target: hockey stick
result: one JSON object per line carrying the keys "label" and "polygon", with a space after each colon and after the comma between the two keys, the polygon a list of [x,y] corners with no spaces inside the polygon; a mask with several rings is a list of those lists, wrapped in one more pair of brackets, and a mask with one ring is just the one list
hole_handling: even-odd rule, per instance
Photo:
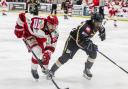
{"label": "hockey stick", "polygon": [[109,60],[111,62],[122,70],[126,73],[128,74],[128,71],[127,71],[116,63],[111,59],[104,54],[98,50],[96,51],[98,52],[103,56]]}
{"label": "hockey stick", "polygon": [[[41,68],[44,68],[42,69],[46,70],[44,66],[42,65],[42,61],[39,59],[38,58],[30,47],[30,46],[23,38],[23,40],[26,45],[31,51],[32,53],[38,61],[39,64]],[[51,80],[56,87],[58,89],[62,89],[60,88],[59,87],[52,77],[51,76]],[[64,89],[68,89],[70,88],[66,88]],[[49,71],[48,73],[50,74]]]}

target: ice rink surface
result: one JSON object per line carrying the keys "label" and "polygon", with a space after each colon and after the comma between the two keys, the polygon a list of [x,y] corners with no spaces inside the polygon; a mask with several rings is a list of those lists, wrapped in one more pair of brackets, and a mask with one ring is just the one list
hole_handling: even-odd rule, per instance
{"label": "ice rink surface", "polygon": [[[21,39],[17,39],[14,33],[15,24],[17,19],[17,13],[10,13],[6,16],[2,16],[0,13],[0,89],[56,89],[56,88],[50,80],[46,80],[46,76],[42,74],[40,67],[38,73],[39,71],[40,78],[38,82],[34,81],[34,80],[31,75],[30,71],[31,67],[31,53],[28,53],[26,48],[24,44]],[[96,58],[95,63],[91,70],[93,74],[93,78],[90,80],[84,79],[83,74],[84,64],[87,58],[87,54],[80,50],[76,53],[76,54],[73,59],[70,60],[57,71],[54,79],[61,89],[62,88],[68,87],[71,89],[128,89],[128,74],[121,70],[107,59],[98,53],[97,60]],[[95,35],[93,39],[94,43],[98,45],[100,51],[107,55],[109,57],[119,65],[128,71],[128,22],[117,21],[118,27],[116,28],[113,27],[113,21],[109,20],[105,26],[106,28],[106,40],[102,42],[101,41],[98,36],[98,34]],[[59,26],[58,28],[60,35],[55,52],[52,57],[49,67],[49,69],[52,65],[62,53],[65,42],[72,28],[77,27],[77,26],[81,21],[85,21],[86,19],[84,18],[72,17],[68,20],[64,20],[60,15],[59,20]]]}

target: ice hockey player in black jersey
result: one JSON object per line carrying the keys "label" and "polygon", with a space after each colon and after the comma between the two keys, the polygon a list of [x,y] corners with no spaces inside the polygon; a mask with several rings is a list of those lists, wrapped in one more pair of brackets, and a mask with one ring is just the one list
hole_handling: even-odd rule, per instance
{"label": "ice hockey player in black jersey", "polygon": [[62,54],[58,59],[53,65],[49,71],[49,72],[47,76],[48,80],[49,79],[54,76],[54,74],[60,66],[67,62],[70,58],[71,60],[75,54],[78,50],[79,49],[83,49],[81,50],[85,51],[88,56],[87,61],[85,63],[85,68],[83,72],[83,76],[88,79],[90,80],[92,77],[92,73],[90,71],[91,68],[94,63],[95,60],[97,56],[97,49],[98,49],[97,45],[94,44],[91,39],[95,34],[97,32],[99,32],[99,36],[101,39],[101,41],[104,41],[106,37],[105,33],[105,29],[102,25],[103,17],[102,15],[98,13],[94,13],[93,15],[92,13],[91,19],[81,23],[77,28],[75,28],[71,31],[69,36],[65,44],[65,46]]}

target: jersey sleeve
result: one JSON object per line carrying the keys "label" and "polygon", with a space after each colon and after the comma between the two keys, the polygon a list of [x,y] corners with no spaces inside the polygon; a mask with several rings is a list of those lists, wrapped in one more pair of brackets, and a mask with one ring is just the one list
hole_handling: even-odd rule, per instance
{"label": "jersey sleeve", "polygon": [[47,39],[47,41],[45,49],[48,50],[49,50],[53,53],[55,50],[55,49],[59,35],[59,34],[56,29],[55,31],[51,33],[51,35],[49,39]]}
{"label": "jersey sleeve", "polygon": [[17,37],[20,38],[23,36],[24,31],[24,27],[25,17],[25,13],[21,13],[20,15],[19,13],[18,19],[17,19],[15,28],[14,32]]}

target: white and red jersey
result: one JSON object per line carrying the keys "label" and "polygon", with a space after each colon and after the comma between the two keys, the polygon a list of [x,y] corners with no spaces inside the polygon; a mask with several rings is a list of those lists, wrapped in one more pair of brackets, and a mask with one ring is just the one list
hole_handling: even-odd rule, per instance
{"label": "white and red jersey", "polygon": [[109,13],[110,17],[115,16],[119,11],[119,10],[122,6],[121,7],[121,2],[117,1],[114,1],[110,3],[109,4],[110,9],[109,7]]}
{"label": "white and red jersey", "polygon": [[1,6],[5,8],[6,6],[7,8],[7,4],[6,0],[2,0],[1,2]]}
{"label": "white and red jersey", "polygon": [[[46,22],[47,24],[47,19],[42,17],[37,16],[33,16],[29,14],[24,13],[20,13],[16,23],[15,30],[14,32],[17,37],[19,38],[30,39],[34,37],[36,39],[37,43],[34,44],[38,44],[41,48],[45,50],[46,49],[48,49],[52,51],[53,52],[55,48],[56,43],[58,38],[58,34],[56,31],[56,34],[53,34],[54,30],[52,33],[49,32],[47,27],[46,24],[47,26]],[[57,38],[56,41],[55,40],[54,42],[55,38]],[[33,44],[32,46],[34,46]]]}
{"label": "white and red jersey", "polygon": [[29,14],[21,13],[21,15],[20,13],[16,23],[15,29],[15,33],[19,39],[20,38],[22,37],[26,38],[30,36],[34,36],[38,38],[42,38],[46,35],[45,34],[43,30],[46,23],[46,19],[44,18],[42,18],[38,16],[33,16]]}
{"label": "white and red jersey", "polygon": [[112,8],[117,12],[118,12],[120,8],[121,10],[122,6],[122,2],[120,1],[114,1],[110,3],[110,11]]}

